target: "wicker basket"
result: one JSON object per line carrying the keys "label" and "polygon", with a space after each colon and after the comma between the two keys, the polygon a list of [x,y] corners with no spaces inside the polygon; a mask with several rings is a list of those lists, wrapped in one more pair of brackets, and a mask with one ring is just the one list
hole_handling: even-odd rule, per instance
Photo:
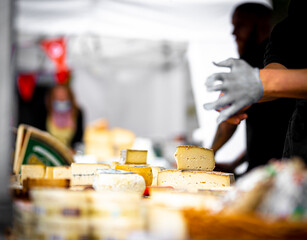
{"label": "wicker basket", "polygon": [[307,239],[307,223],[298,222],[278,221],[270,222],[256,216],[248,215],[213,215],[203,210],[187,209],[183,211],[183,213],[186,221],[189,234],[191,240],[209,239],[210,240],[230,240],[241,239],[239,240],[279,239],[300,240]]}

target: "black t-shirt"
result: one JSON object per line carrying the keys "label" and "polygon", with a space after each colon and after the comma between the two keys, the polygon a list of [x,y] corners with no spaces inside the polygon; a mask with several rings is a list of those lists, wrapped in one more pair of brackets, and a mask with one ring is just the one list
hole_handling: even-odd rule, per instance
{"label": "black t-shirt", "polygon": [[[273,30],[266,51],[264,64],[266,65],[273,62],[279,63],[290,69],[298,69],[307,68],[307,38],[306,34],[307,26],[307,15],[305,12],[307,9],[307,1],[299,0],[295,0],[290,2],[288,17],[277,25]],[[307,99],[296,99],[296,104],[290,122],[288,126],[284,149],[283,157],[288,158],[292,156],[299,156],[303,158],[306,163],[307,161]]]}
{"label": "black t-shirt", "polygon": [[[257,103],[251,106],[247,111],[248,117],[246,120],[246,159],[249,164],[248,170],[267,163],[272,158],[280,159],[282,156],[288,123],[294,108],[294,100],[288,99],[280,99],[275,101],[262,103]],[[249,47],[249,49],[240,57],[249,63],[253,67],[263,68],[263,61],[265,49],[268,42],[267,40],[260,45],[256,45]]]}

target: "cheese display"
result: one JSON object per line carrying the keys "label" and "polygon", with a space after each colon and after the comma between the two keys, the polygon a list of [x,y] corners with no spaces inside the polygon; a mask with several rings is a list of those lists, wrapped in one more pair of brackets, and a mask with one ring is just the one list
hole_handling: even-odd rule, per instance
{"label": "cheese display", "polygon": [[93,183],[94,176],[97,169],[109,169],[110,167],[109,165],[105,164],[100,164],[80,163],[72,163],[71,166],[71,173],[72,175],[71,180],[71,184],[72,186],[77,185],[92,185]]}
{"label": "cheese display", "polygon": [[307,170],[303,161],[296,159],[285,159],[283,160],[271,160],[269,164],[255,168],[240,178],[229,192],[224,196],[221,208],[213,214],[212,211],[206,211],[198,209],[188,208],[183,211],[190,239],[224,239],[229,237],[239,239],[280,239],[307,239]]}
{"label": "cheese display", "polygon": [[[160,167],[137,164],[121,164],[117,162],[113,164],[114,170],[108,164],[97,164],[73,163],[69,166],[21,165],[21,175],[17,174],[12,176],[10,190],[13,196],[14,216],[12,232],[15,238],[40,239],[116,239],[120,240],[137,239],[174,239],[178,240],[195,239],[271,239],[272,235],[276,239],[307,239],[307,169],[302,161],[293,159],[288,161],[271,161],[268,165],[254,169],[243,176],[233,185],[233,174],[219,172],[185,169],[192,165],[180,165],[186,170],[166,170]],[[195,161],[196,168],[205,167],[202,161]],[[190,157],[184,152],[181,160],[188,162]],[[19,177],[25,181],[20,189]],[[177,153],[183,150],[180,145],[177,149]],[[74,180],[74,184],[70,186],[70,179]]]}
{"label": "cheese display", "polygon": [[146,164],[147,162],[147,150],[137,150],[127,149],[124,149],[122,150],[121,151],[120,163],[122,164]]}
{"label": "cheese display", "polygon": [[13,170],[14,174],[19,174],[20,170],[20,166],[26,164],[40,164],[48,166],[69,166],[73,160],[72,154],[70,150],[63,144],[57,139],[46,132],[33,127],[26,125],[22,124],[18,126],[16,146],[15,152]]}
{"label": "cheese display", "polygon": [[128,191],[143,193],[145,189],[145,181],[143,177],[135,173],[121,170],[113,169],[98,169],[95,174],[93,182],[93,187],[98,191]]}
{"label": "cheese display", "polygon": [[116,165],[115,168],[116,169],[132,172],[133,172],[140,175],[144,178],[146,186],[151,186],[153,180],[153,176],[152,169],[150,166],[134,165]]}
{"label": "cheese display", "polygon": [[43,165],[22,165],[21,168],[21,181],[23,182],[25,179],[30,178],[44,178],[45,176],[45,166]]}
{"label": "cheese display", "polygon": [[107,120],[103,119],[100,119],[88,125],[85,129],[84,136],[85,150],[85,154],[92,155],[96,157],[98,162],[107,162],[111,159],[115,157],[119,157],[121,149],[126,149],[131,148],[134,142],[135,138],[134,133],[127,129],[117,128],[109,129]]}
{"label": "cheese display", "polygon": [[197,191],[200,189],[205,189],[217,187],[225,187],[229,186],[234,180],[233,174],[227,173],[208,171],[201,171],[179,170],[165,170],[158,173],[157,186],[171,186],[177,189],[184,189],[190,191]]}
{"label": "cheese display", "polygon": [[180,170],[193,170],[208,171],[212,171],[215,167],[214,153],[212,149],[202,148],[204,147],[192,146],[178,146],[175,154],[175,158],[177,163],[177,169]]}

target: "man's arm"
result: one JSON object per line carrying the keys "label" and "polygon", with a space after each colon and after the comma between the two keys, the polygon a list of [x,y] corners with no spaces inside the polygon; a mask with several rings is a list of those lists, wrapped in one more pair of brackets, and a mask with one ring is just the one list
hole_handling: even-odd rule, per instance
{"label": "man's arm", "polygon": [[[239,124],[240,122],[248,117],[246,113],[244,116],[244,111],[246,110],[251,106],[247,106],[243,112],[243,113],[241,112],[234,115],[227,119],[226,121],[231,124]],[[266,66],[265,65],[265,69],[287,69],[284,65],[277,63],[271,63]],[[278,99],[277,97],[273,97],[265,96],[267,97],[262,97],[259,102],[272,101]]]}
{"label": "man's arm", "polygon": [[294,70],[284,69],[261,69],[253,68],[242,60],[234,59],[228,59],[215,65],[223,67],[227,67],[231,68],[231,72],[227,73],[217,73],[212,75],[207,79],[206,83],[208,91],[222,91],[226,93],[215,102],[203,104],[207,110],[213,109],[217,110],[223,108],[217,120],[219,122],[225,121],[245,107],[258,102],[272,101],[274,99],[282,97],[285,98],[292,98],[307,99],[307,69],[298,69]]}
{"label": "man's arm", "polygon": [[260,78],[262,82],[263,88],[263,95],[259,102],[269,101],[272,97],[277,98],[283,97],[286,98],[290,98],[307,99],[307,69],[299,69],[295,70],[283,69],[270,69],[266,68],[261,70],[260,71]]}

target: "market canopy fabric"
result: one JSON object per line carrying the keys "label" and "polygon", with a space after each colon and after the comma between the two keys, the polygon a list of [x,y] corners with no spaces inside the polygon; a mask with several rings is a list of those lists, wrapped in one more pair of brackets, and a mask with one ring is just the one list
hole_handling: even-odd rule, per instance
{"label": "market canopy fabric", "polygon": [[105,36],[148,39],[153,40],[176,40],[183,41],[195,39],[200,39],[217,38],[226,31],[231,32],[230,24],[226,30],[224,22],[230,22],[230,13],[232,6],[236,3],[242,2],[242,0],[180,0],[173,1],[159,0],[67,0],[45,0],[41,1],[35,0],[16,0],[16,15],[15,28],[20,32],[35,34],[35,33],[51,35],[60,34],[97,34]]}

